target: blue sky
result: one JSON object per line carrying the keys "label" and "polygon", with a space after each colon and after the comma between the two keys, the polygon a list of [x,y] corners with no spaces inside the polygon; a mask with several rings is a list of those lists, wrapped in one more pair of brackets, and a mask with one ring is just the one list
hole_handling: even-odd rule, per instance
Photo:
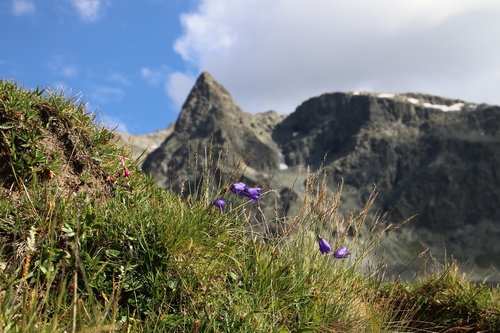
{"label": "blue sky", "polygon": [[292,112],[306,98],[332,91],[422,92],[480,103],[500,104],[500,37],[500,1],[492,0],[230,0],[1,0],[0,5],[0,25],[2,40],[0,44],[0,79],[13,79],[28,89],[38,86],[64,90],[67,95],[82,94],[90,110],[97,112],[102,122],[136,134],[146,133],[165,128],[175,119],[190,88],[201,71],[207,70],[226,87],[245,111],[255,113],[272,109],[284,114]]}
{"label": "blue sky", "polygon": [[76,6],[77,2],[58,0],[28,1],[1,1],[0,8],[0,28],[3,32],[0,53],[0,77],[14,79],[27,88],[39,86],[65,90],[66,94],[73,95],[81,92],[85,101],[89,103],[89,109],[97,112],[103,121],[110,124],[120,124],[120,128],[135,133],[145,133],[166,127],[177,115],[179,108],[165,92],[163,77],[174,70],[190,70],[172,47],[172,41],[181,34],[180,12],[189,10],[192,2],[179,0],[157,1],[151,0],[147,1],[128,0],[95,2],[97,7],[90,0],[87,6]]}

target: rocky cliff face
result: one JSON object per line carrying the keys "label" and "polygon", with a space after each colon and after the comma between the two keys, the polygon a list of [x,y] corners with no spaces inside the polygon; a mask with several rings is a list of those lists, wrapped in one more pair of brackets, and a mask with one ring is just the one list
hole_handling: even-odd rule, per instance
{"label": "rocky cliff face", "polygon": [[183,106],[173,131],[160,146],[150,154],[144,162],[143,169],[157,179],[161,186],[168,187],[174,171],[186,170],[188,162],[188,142],[197,141],[206,143],[211,140],[243,160],[247,167],[246,176],[256,182],[273,177],[269,184],[281,194],[280,199],[288,214],[296,212],[304,188],[300,176],[298,186],[291,188],[300,166],[309,166],[315,171],[323,162],[328,174],[329,186],[333,189],[344,180],[343,208],[347,211],[360,208],[376,185],[379,194],[376,203],[379,212],[391,211],[392,221],[399,221],[416,214],[414,221],[404,234],[392,243],[394,252],[411,243],[415,251],[429,247],[439,258],[443,253],[443,244],[457,259],[484,267],[500,267],[500,135],[500,106],[476,105],[462,101],[420,94],[330,93],[309,99],[297,108],[295,112],[284,118],[273,112],[251,115],[244,112],[235,104],[228,92],[207,73],[202,73]]}
{"label": "rocky cliff face", "polygon": [[355,190],[357,197],[364,198],[370,190],[371,184],[376,184],[380,192],[379,201],[381,208],[394,208],[397,218],[418,214],[416,221],[421,226],[436,228],[444,230],[458,225],[478,223],[478,217],[491,220],[499,219],[500,186],[500,107],[468,104],[464,102],[423,95],[399,95],[388,98],[375,95],[357,95],[334,93],[314,98],[304,103],[292,114],[277,126],[273,134],[285,157],[285,162],[291,165],[307,164],[318,165],[326,152],[328,154],[325,163],[330,173],[332,185],[343,179],[346,187]]}
{"label": "rocky cliff face", "polygon": [[346,207],[359,208],[372,190],[372,184],[376,185],[378,190],[377,205],[380,211],[389,211],[393,222],[416,215],[407,232],[405,242],[416,243],[416,249],[430,248],[437,257],[443,256],[443,248],[463,262],[474,263],[484,268],[491,266],[500,267],[500,162],[500,106],[474,105],[462,101],[445,99],[433,96],[410,94],[393,95],[375,94],[356,95],[335,93],[323,95],[306,101],[292,114],[277,126],[273,136],[282,149],[287,163],[291,165],[307,164],[314,165],[321,163],[322,154],[328,153],[325,163],[329,176],[329,183],[332,187],[343,179],[345,186],[344,198]]}

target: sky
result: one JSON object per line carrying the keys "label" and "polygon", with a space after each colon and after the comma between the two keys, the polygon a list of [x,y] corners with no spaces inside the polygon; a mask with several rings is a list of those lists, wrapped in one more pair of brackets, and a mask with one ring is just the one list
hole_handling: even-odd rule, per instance
{"label": "sky", "polygon": [[253,113],[274,110],[287,115],[308,98],[328,92],[340,91],[399,92],[419,92],[476,102],[500,105],[500,0],[200,0],[0,0],[0,79],[14,80],[26,88],[47,87],[70,96],[80,96],[86,103],[89,111],[97,114],[98,121],[110,127],[136,134],[144,134],[165,128],[176,119],[186,97],[199,74],[206,71],[227,88],[235,100],[245,111]]}

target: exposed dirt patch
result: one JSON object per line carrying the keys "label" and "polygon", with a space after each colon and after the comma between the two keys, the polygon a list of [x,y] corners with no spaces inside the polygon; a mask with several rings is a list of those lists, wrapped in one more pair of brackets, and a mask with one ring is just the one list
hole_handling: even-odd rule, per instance
{"label": "exposed dirt patch", "polygon": [[103,129],[96,128],[89,116],[85,114],[84,108],[62,98],[56,102],[51,103],[42,98],[38,98],[34,103],[21,107],[17,110],[9,107],[10,103],[15,107],[25,100],[18,96],[12,95],[2,96],[2,102],[0,106],[0,177],[0,196],[14,199],[24,192],[23,187],[35,182],[38,186],[47,184],[56,185],[58,195],[66,196],[85,192],[94,197],[106,198],[113,194],[113,185],[109,180],[109,176],[102,166],[102,161],[99,156],[107,142],[113,135]]}
{"label": "exposed dirt patch", "polygon": [[60,156],[61,164],[58,171],[53,173],[49,171],[46,176],[46,180],[52,180],[56,185],[58,193],[65,195],[77,194],[80,192],[84,192],[94,196],[98,194],[106,197],[112,195],[112,187],[106,182],[107,174],[101,170],[100,165],[93,160],[88,152],[75,149],[68,132],[62,134],[61,138],[57,137],[56,134],[49,134],[40,141],[46,148]]}

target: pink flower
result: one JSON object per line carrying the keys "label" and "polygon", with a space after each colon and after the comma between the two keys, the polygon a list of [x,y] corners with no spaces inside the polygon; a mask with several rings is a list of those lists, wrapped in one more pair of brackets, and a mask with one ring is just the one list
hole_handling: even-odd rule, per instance
{"label": "pink flower", "polygon": [[131,174],[128,168],[126,167],[124,167],[123,170],[123,177],[126,178],[130,177]]}

